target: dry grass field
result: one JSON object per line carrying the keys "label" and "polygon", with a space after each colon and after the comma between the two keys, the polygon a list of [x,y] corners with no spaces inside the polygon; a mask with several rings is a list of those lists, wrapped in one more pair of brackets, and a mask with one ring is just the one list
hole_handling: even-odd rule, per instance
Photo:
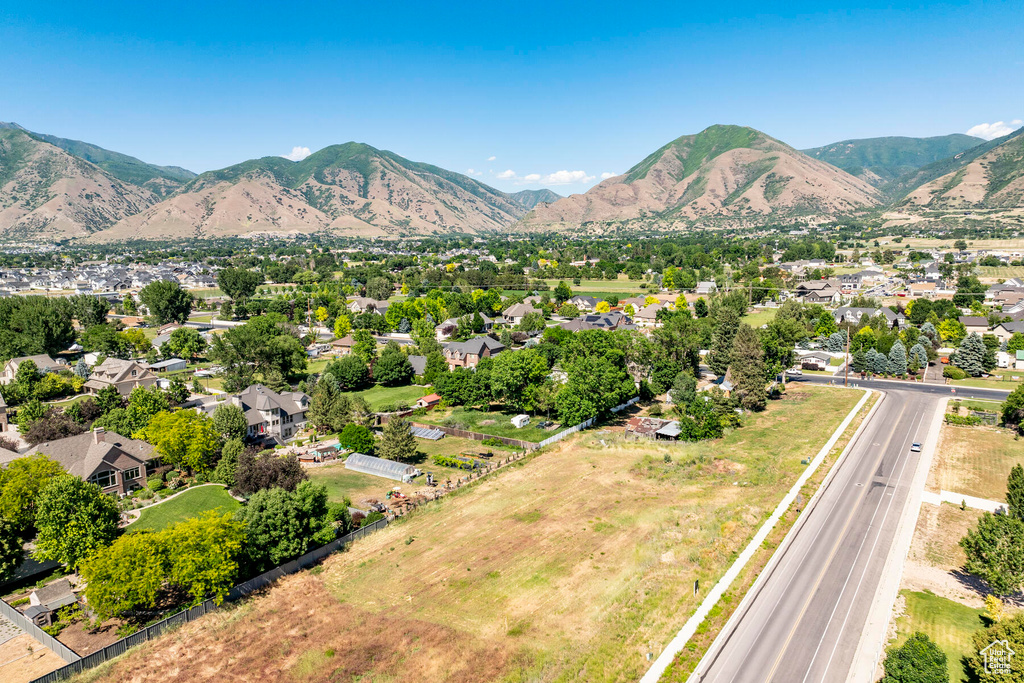
{"label": "dry grass field", "polygon": [[[326,560],[321,568],[287,579],[258,599],[193,623],[136,650],[85,680],[150,681],[192,680],[529,681],[570,680],[601,681],[636,680],[675,633],[804,468],[799,461],[816,453],[862,393],[810,386],[791,386],[787,397],[717,442],[686,444],[625,441],[618,426],[590,431],[436,502]],[[700,579],[701,595],[693,596],[693,580]]]}
{"label": "dry grass field", "polygon": [[1013,465],[1024,464],[1024,440],[1015,440],[1012,431],[995,427],[960,427],[943,425],[927,487],[931,491],[945,490],[998,501],[1005,502],[1006,482]]}

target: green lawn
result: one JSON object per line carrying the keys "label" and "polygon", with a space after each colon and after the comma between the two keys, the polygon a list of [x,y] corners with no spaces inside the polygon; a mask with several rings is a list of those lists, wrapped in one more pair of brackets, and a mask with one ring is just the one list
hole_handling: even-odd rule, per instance
{"label": "green lawn", "polygon": [[450,418],[465,425],[467,430],[491,435],[518,439],[526,441],[539,442],[557,433],[560,429],[548,430],[539,429],[535,426],[545,417],[531,417],[531,423],[522,429],[518,429],[511,424],[510,419],[518,413],[511,411],[504,412],[497,410],[486,412],[459,407],[450,410],[442,409],[437,409],[425,415],[414,419],[418,421],[435,424],[444,424],[446,419]]}
{"label": "green lawn", "polygon": [[385,387],[378,385],[369,389],[358,392],[353,392],[348,395],[363,397],[369,404],[372,410],[376,410],[383,406],[401,401],[407,403],[411,406],[417,400],[429,392],[426,387],[416,385],[393,387]]}
{"label": "green lawn", "polygon": [[132,531],[141,531],[146,530],[159,531],[173,524],[189,518],[197,517],[210,510],[218,510],[222,512],[231,512],[241,506],[222,486],[209,485],[189,490],[165,502],[143,509],[139,519],[127,528]]}
{"label": "green lawn", "polygon": [[759,309],[742,317],[740,321],[746,323],[752,327],[757,328],[769,323],[776,317],[777,309]]}
{"label": "green lawn", "polygon": [[945,652],[951,683],[960,683],[964,678],[964,672],[960,662],[962,656],[969,653],[972,647],[971,639],[974,632],[983,627],[981,617],[983,610],[970,608],[951,600],[937,596],[929,592],[917,592],[904,590],[902,594],[906,601],[906,610],[904,615],[897,620],[897,636],[896,645],[902,644],[909,636],[918,631],[925,633]]}

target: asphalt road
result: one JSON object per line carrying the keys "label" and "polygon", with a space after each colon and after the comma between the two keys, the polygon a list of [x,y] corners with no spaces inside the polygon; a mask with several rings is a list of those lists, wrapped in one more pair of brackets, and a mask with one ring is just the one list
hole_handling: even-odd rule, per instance
{"label": "asphalt road", "polygon": [[[887,392],[898,391],[902,393],[919,394],[925,394],[939,397],[962,398],[985,398],[1003,401],[1011,390],[988,389],[928,383],[885,380],[861,380],[851,375],[849,381],[849,386],[854,387],[869,388]],[[814,375],[806,374],[799,377],[793,377],[787,378],[787,382],[807,382],[819,384],[833,384],[843,386],[843,378],[824,375]]]}
{"label": "asphalt road", "polygon": [[[778,552],[779,557],[701,663],[691,680],[707,683],[778,681],[788,683],[843,681],[847,677],[905,505],[921,454],[910,451],[912,442],[923,442],[941,397],[948,395],[949,387],[937,386],[935,393],[925,384],[912,391],[894,391],[892,383],[878,382],[888,392],[815,503]],[[861,382],[860,386],[872,386],[876,383]]]}

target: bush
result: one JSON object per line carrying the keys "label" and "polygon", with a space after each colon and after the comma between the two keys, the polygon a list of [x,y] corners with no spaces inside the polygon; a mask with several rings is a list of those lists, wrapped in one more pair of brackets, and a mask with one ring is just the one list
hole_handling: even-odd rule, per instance
{"label": "bush", "polygon": [[148,486],[151,491],[156,492],[160,491],[166,488],[166,485],[162,479],[157,478],[153,478],[148,481]]}
{"label": "bush", "polygon": [[945,421],[947,424],[959,426],[974,426],[981,425],[982,421],[980,417],[972,415],[962,416],[950,413],[945,415]]}
{"label": "bush", "polygon": [[961,380],[966,378],[966,372],[959,368],[952,366],[946,366],[943,371],[943,377],[949,378],[955,380]]}
{"label": "bush", "polygon": [[151,500],[155,495],[153,491],[149,489],[139,489],[134,495],[141,500]]}
{"label": "bush", "polygon": [[436,465],[446,467],[464,470],[473,470],[481,466],[478,461],[468,458],[462,458],[450,456],[438,455],[433,455],[432,460]]}

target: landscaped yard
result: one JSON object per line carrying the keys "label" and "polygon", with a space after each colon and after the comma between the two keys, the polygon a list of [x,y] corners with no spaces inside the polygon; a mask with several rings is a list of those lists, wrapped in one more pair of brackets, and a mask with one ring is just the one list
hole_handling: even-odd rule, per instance
{"label": "landscaped yard", "polygon": [[207,485],[190,489],[166,501],[143,509],[139,519],[126,527],[131,531],[141,531],[146,530],[159,531],[171,525],[189,518],[198,517],[211,510],[216,510],[222,513],[231,512],[240,507],[240,503],[231,496],[224,487],[216,485]]}
{"label": "landscaped yard", "polygon": [[1024,381],[1024,370],[1002,369],[995,369],[988,378],[970,378],[962,380],[954,380],[950,383],[957,386],[1011,390],[1014,389]]}
{"label": "landscaped yard", "polygon": [[756,309],[742,317],[741,321],[755,328],[759,328],[763,325],[770,323],[776,317],[777,309]]}
{"label": "landscaped yard", "polygon": [[[587,431],[439,501],[354,544],[349,551],[327,558],[319,575],[306,573],[282,581],[264,596],[229,613],[211,615],[149,643],[102,673],[110,681],[131,675],[153,681],[198,677],[203,670],[228,670],[275,679],[330,680],[637,680],[676,632],[803,470],[800,460],[814,455],[862,393],[814,386],[790,386],[788,395],[719,441],[691,444],[624,440],[617,426]],[[700,579],[702,594],[693,596],[693,579]]]}
{"label": "landscaped yard", "polygon": [[514,412],[494,410],[487,412],[458,407],[453,409],[436,409],[424,415],[413,418],[417,422],[442,425],[448,421],[463,425],[458,429],[534,442],[539,442],[557,433],[561,427],[549,430],[537,428],[537,424],[547,418],[543,416],[531,417],[531,423],[522,428],[517,428],[509,421],[518,413]]}
{"label": "landscaped yard", "polygon": [[975,632],[984,626],[981,617],[983,610],[970,608],[959,603],[930,593],[904,590],[901,594],[906,602],[905,614],[897,620],[898,635],[895,643],[889,646],[900,645],[913,633],[919,631],[927,634],[939,647],[946,654],[951,683],[960,683],[965,676],[960,659],[972,651],[972,637]]}
{"label": "landscaped yard", "polygon": [[386,387],[377,385],[369,389],[358,392],[352,392],[350,395],[363,397],[369,404],[371,409],[376,410],[383,406],[399,402],[403,402],[411,406],[419,399],[430,392],[428,387],[416,385],[393,387]]}
{"label": "landscaped yard", "polygon": [[1005,502],[1007,476],[1015,464],[1024,465],[1024,440],[1015,440],[1011,430],[995,427],[960,427],[943,424],[934,465],[928,481],[928,489],[934,491],[945,490]]}

